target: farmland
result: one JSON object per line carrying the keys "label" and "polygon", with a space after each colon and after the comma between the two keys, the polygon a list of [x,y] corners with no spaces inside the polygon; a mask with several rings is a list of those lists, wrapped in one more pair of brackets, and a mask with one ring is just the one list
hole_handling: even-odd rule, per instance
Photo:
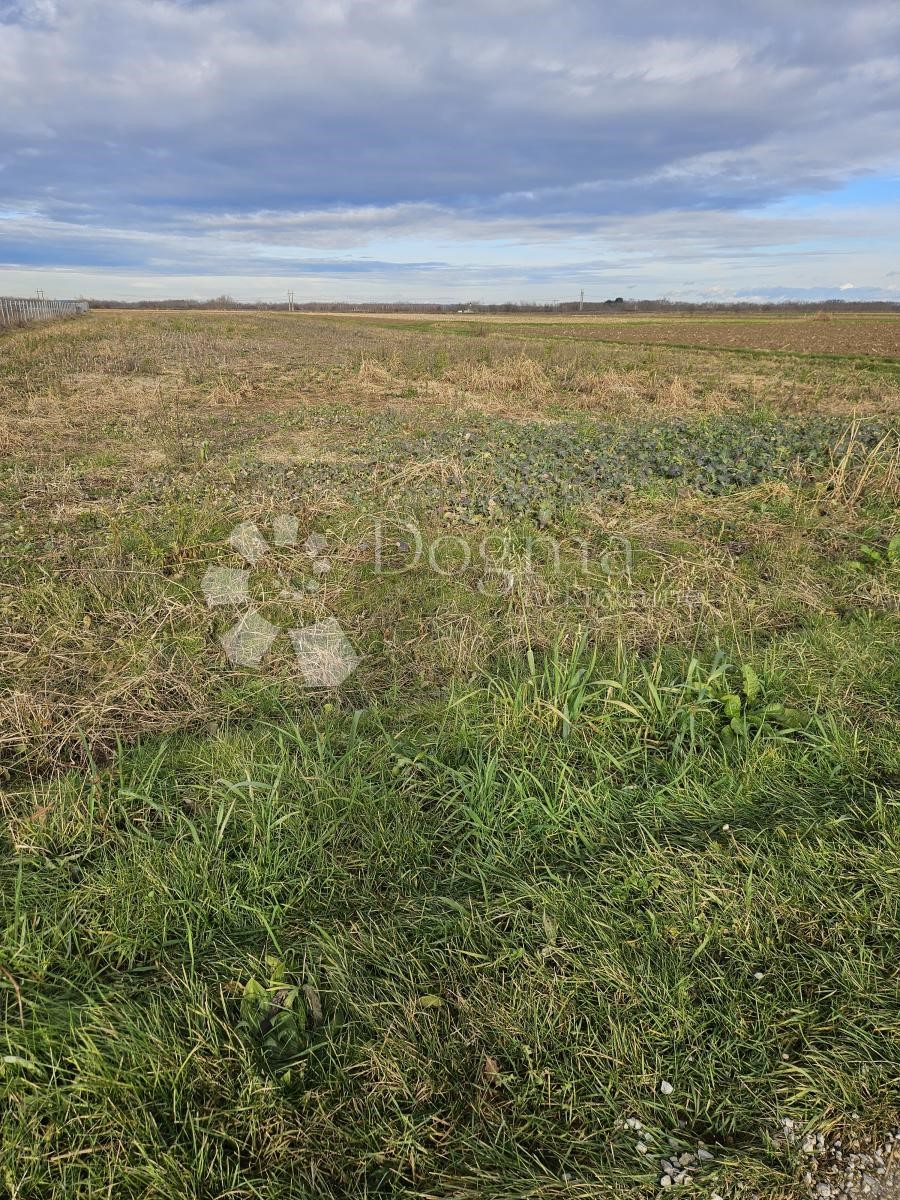
{"label": "farmland", "polygon": [[[688,1157],[677,1184],[702,1197],[809,1195],[835,1159],[803,1152],[806,1137],[881,1145],[898,1120],[898,920],[900,820],[897,603],[900,580],[900,318],[422,318],[95,311],[81,320],[0,333],[0,762],[3,814],[0,1174],[11,1196],[272,1197],[640,1197],[656,1194],[671,1158]],[[354,652],[340,685],[312,687],[290,632],[336,622]],[[228,652],[228,632],[249,611],[272,633],[258,662]],[[244,598],[210,605],[210,569],[247,573]]]}

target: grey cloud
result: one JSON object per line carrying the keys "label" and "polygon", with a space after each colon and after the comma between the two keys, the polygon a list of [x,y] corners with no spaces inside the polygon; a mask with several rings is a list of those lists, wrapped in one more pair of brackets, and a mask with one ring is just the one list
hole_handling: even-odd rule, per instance
{"label": "grey cloud", "polygon": [[823,192],[862,172],[891,169],[900,158],[900,10],[895,3],[793,5],[755,0],[734,7],[715,0],[600,5],[588,0],[179,0],[0,0],[0,208],[28,213],[28,230],[0,221],[0,251],[6,261],[76,261],[143,260],[158,269],[171,260],[206,269],[233,254],[249,269],[271,245],[285,247],[285,268],[309,251],[351,249],[374,237],[509,238],[531,245],[572,237],[603,237],[622,222],[707,211],[711,229],[727,230],[718,218],[802,192]]}

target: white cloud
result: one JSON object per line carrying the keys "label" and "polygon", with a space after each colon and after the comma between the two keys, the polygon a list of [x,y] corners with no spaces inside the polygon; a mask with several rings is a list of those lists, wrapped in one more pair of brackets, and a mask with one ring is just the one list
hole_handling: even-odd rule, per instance
{"label": "white cloud", "polygon": [[[858,229],[834,212],[771,213],[774,201],[831,189],[868,173],[890,174],[900,161],[900,18],[895,4],[776,6],[772,0],[748,0],[738,8],[710,0],[602,6],[588,0],[265,0],[0,0],[0,176],[13,221],[0,221],[0,259],[22,267],[137,268],[140,277],[175,270],[249,279],[270,259],[283,271],[320,255],[345,280],[355,255],[357,275],[374,279],[371,260],[406,276],[413,261],[435,261],[458,271],[509,268],[516,253],[522,287],[534,287],[530,270],[575,262],[642,264],[652,254],[661,286],[687,262],[700,287],[721,287],[720,270],[781,270],[783,280],[873,278],[868,259],[897,264],[882,208],[857,209]],[[864,238],[880,240],[877,251],[859,249]]]}

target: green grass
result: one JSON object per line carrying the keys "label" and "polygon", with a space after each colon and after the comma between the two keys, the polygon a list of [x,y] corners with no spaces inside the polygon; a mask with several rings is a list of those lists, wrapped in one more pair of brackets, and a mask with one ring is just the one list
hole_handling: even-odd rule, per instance
{"label": "green grass", "polygon": [[[881,1135],[900,1114],[898,927],[900,807],[896,400],[884,381],[865,379],[853,454],[842,453],[857,374],[842,375],[839,405],[821,378],[773,356],[766,409],[735,380],[686,375],[682,353],[656,347],[652,369],[611,346],[565,362],[540,349],[541,375],[509,344],[474,363],[463,338],[436,345],[426,330],[371,332],[345,322],[140,315],[9,335],[0,371],[7,458],[0,466],[0,798],[4,832],[0,858],[0,1185],[11,1197],[274,1198],[645,1197],[657,1193],[660,1158],[704,1145],[713,1157],[693,1173],[691,1195],[787,1200],[804,1194],[802,1156],[780,1136],[783,1121],[843,1136]],[[204,607],[200,582],[209,564],[241,566],[226,540],[235,523],[252,518],[268,536],[277,512],[327,536],[331,570],[317,579],[302,552],[274,548],[251,574],[253,603],[282,629],[337,616],[362,660],[338,690],[305,689],[284,637],[257,671],[230,666],[219,642],[235,613]],[[452,567],[451,546],[400,575],[377,573],[371,527],[378,515],[472,545],[472,562]],[[586,416],[577,371],[598,369],[635,380],[637,410]],[[686,417],[667,398],[679,378],[730,404]],[[528,558],[529,540],[553,537],[562,553]],[[504,547],[493,565],[477,554],[482,536]],[[389,364],[373,384],[359,367],[372,360]]]}
{"label": "green grass", "polygon": [[[674,676],[627,659],[608,664],[576,652],[493,674],[438,713],[318,712],[135,747],[93,773],[65,775],[7,813],[18,849],[4,908],[4,958],[22,984],[22,1020],[7,988],[4,1143],[16,1194],[219,1195],[566,1195],[604,1187],[639,1196],[655,1179],[618,1123],[628,1115],[690,1149],[701,1139],[717,1156],[699,1180],[701,1188],[790,1186],[792,1162],[769,1141],[783,1115],[826,1126],[839,1112],[862,1111],[874,1125],[892,1119],[896,1073],[897,800],[879,780],[881,756],[826,711],[809,731],[786,737],[774,729],[728,751],[715,714]],[[306,1015],[277,1042],[240,1001],[250,979],[267,980],[279,959]],[[693,744],[678,738],[688,713],[696,719]]]}

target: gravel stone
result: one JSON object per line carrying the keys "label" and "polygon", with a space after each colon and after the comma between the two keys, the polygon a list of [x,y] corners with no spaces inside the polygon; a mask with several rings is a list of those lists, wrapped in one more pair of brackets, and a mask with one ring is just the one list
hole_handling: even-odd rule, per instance
{"label": "gravel stone", "polygon": [[843,1150],[844,1140],[838,1136],[831,1144],[826,1143],[824,1134],[809,1135],[802,1144],[805,1153],[811,1140],[815,1146],[815,1154],[804,1180],[815,1200],[861,1200],[865,1197],[874,1200],[900,1200],[900,1156],[896,1142],[896,1131],[892,1131],[881,1138],[881,1144],[873,1146],[858,1138],[849,1141],[847,1153]]}

